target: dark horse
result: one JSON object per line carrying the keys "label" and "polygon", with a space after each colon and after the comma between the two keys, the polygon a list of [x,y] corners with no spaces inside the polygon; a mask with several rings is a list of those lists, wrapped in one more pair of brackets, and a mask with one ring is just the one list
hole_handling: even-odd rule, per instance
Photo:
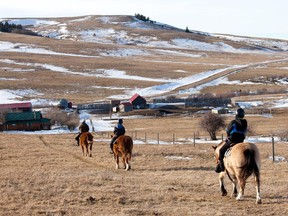
{"label": "dark horse", "polygon": [[[219,174],[220,188],[223,196],[227,196],[227,192],[224,186],[223,180],[226,172],[233,185],[233,191],[232,196],[236,197],[236,200],[242,200],[243,198],[246,181],[249,176],[253,175],[255,179],[256,187],[256,203],[261,205],[260,188],[260,155],[257,146],[251,143],[238,143],[231,148],[229,153],[226,153],[224,159],[225,171]],[[216,160],[218,161],[220,147],[226,142],[222,141],[218,146],[213,146]],[[237,185],[239,185],[239,192],[237,196]]]}
{"label": "dark horse", "polygon": [[79,139],[81,148],[82,148],[83,156],[85,155],[85,150],[86,152],[86,156],[92,157],[92,149],[93,139],[93,135],[89,132],[85,132],[83,133],[82,133]]}
{"label": "dark horse", "polygon": [[130,168],[131,169],[129,162],[131,160],[133,145],[133,141],[131,137],[130,136],[122,135],[118,137],[114,143],[113,148],[114,157],[116,164],[116,169],[119,169],[119,157],[122,156],[122,160],[124,165],[124,170],[125,168],[127,172]]}

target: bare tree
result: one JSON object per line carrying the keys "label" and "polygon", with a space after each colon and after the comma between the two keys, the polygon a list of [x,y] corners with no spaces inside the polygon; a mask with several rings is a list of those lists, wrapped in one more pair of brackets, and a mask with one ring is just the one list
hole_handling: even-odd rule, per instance
{"label": "bare tree", "polygon": [[222,116],[218,114],[211,113],[207,113],[201,121],[200,124],[201,128],[205,129],[209,134],[211,138],[211,140],[217,140],[216,136],[216,132],[220,130],[220,129],[225,127],[225,118]]}
{"label": "bare tree", "polygon": [[51,123],[53,124],[57,124],[63,126],[67,126],[69,130],[74,130],[79,124],[80,119],[78,115],[75,113],[66,113],[62,111],[52,110],[45,114],[45,117],[51,119]]}

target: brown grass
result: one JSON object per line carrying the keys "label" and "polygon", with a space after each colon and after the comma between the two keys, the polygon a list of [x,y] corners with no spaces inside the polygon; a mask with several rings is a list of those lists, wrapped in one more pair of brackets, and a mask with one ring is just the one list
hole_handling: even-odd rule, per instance
{"label": "brown grass", "polygon": [[[0,215],[154,215],[282,215],[288,214],[287,207],[288,196],[287,191],[287,162],[274,163],[268,158],[271,154],[271,144],[257,143],[261,153],[262,166],[261,177],[262,205],[255,205],[255,192],[254,183],[251,178],[246,185],[245,198],[242,202],[228,196],[221,198],[217,176],[213,170],[215,165],[212,149],[210,144],[158,145],[135,145],[132,158],[132,170],[127,172],[122,169],[115,171],[115,164],[109,152],[108,142],[99,141],[94,143],[93,158],[83,157],[79,146],[74,146],[74,134],[52,135],[20,135],[2,134],[0,142],[1,161],[0,206]],[[276,143],[276,154],[288,158],[286,143]],[[232,191],[230,181],[226,179],[228,194]],[[175,160],[172,156],[180,157],[183,159]],[[96,135],[96,140],[102,139]]]}

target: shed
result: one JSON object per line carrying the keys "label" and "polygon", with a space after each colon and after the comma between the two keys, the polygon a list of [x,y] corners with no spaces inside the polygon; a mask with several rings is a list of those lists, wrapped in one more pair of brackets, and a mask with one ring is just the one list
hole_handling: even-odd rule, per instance
{"label": "shed", "polygon": [[133,106],[134,109],[143,109],[147,108],[147,104],[146,99],[142,97],[138,94],[137,93],[135,94],[131,97],[129,101],[130,101],[130,102]]}
{"label": "shed", "polygon": [[0,112],[4,113],[7,112],[32,112],[32,106],[31,102],[23,102],[19,103],[12,103],[4,104],[0,104]]}
{"label": "shed", "polygon": [[50,130],[51,126],[50,119],[44,118],[43,119],[42,115],[40,111],[34,111],[36,112],[31,112],[11,113],[7,113],[5,117],[4,130],[24,130],[29,131],[42,130]]}
{"label": "shed", "polygon": [[61,99],[58,106],[59,106],[60,109],[63,109],[68,108],[68,102],[69,104],[68,100],[64,99]]}
{"label": "shed", "polygon": [[122,112],[128,112],[133,110],[133,105],[129,102],[123,102],[121,103],[120,103],[119,107],[119,111]]}
{"label": "shed", "polygon": [[215,108],[210,111],[215,114],[227,114],[228,112],[227,108],[219,107]]}

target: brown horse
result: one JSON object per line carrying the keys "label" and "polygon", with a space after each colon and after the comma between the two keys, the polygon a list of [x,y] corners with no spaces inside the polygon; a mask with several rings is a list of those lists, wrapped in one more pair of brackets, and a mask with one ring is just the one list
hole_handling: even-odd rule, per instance
{"label": "brown horse", "polygon": [[[243,198],[246,181],[250,175],[251,176],[253,174],[255,180],[256,186],[256,204],[261,204],[260,189],[260,155],[257,146],[251,143],[239,143],[231,147],[226,153],[223,161],[224,163],[226,172],[233,185],[233,189],[232,196],[237,198],[235,200],[242,200]],[[225,171],[219,174],[220,188],[223,196],[227,196],[227,192],[224,186],[224,182]],[[224,145],[225,141],[216,146],[213,146],[216,160],[218,163],[219,149]],[[238,196],[237,193],[237,188],[238,184],[240,186]]]}
{"label": "brown horse", "polygon": [[[81,148],[82,148],[83,156],[87,156],[92,157],[92,149],[93,139],[93,135],[89,132],[86,132],[82,133],[79,139]],[[86,155],[85,155],[85,151],[86,151]]]}
{"label": "brown horse", "polygon": [[129,163],[130,159],[131,160],[133,145],[133,141],[131,137],[130,136],[122,135],[118,137],[114,143],[113,148],[114,157],[116,164],[116,169],[119,169],[119,157],[122,156],[122,160],[124,165],[124,170],[125,168],[127,172],[130,168],[131,170],[131,166]]}

